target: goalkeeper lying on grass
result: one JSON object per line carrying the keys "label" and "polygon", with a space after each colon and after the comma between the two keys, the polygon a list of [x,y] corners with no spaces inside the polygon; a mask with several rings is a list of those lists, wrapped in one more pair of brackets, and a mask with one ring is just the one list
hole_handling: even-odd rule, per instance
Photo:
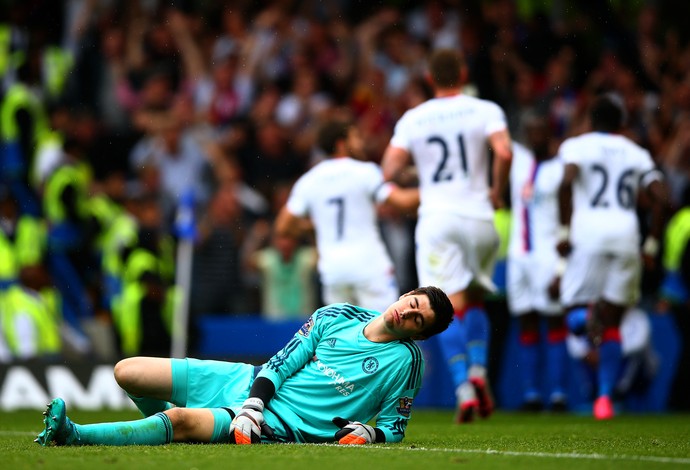
{"label": "goalkeeper lying on grass", "polygon": [[[67,417],[64,400],[57,398],[50,403],[45,413],[45,428],[35,440],[42,445],[158,445],[173,442],[202,442],[247,444],[265,442],[279,442],[360,444],[402,441],[410,416],[412,403],[420,388],[424,369],[424,358],[414,340],[427,338],[444,331],[452,320],[453,310],[446,294],[436,287],[422,287],[403,295],[382,314],[349,304],[334,304],[318,309],[287,344],[262,367],[230,362],[136,357],[122,360],[114,367],[115,378],[145,416],[141,420],[83,425],[74,423]],[[364,424],[376,417],[376,427]]]}

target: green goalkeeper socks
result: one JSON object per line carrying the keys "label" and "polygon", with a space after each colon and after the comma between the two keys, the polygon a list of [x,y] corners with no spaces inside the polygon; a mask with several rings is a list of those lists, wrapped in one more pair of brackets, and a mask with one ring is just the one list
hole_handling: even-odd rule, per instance
{"label": "green goalkeeper socks", "polygon": [[139,397],[128,394],[129,397],[141,412],[144,417],[148,417],[171,408],[172,404],[166,401],[152,398],[144,397]]}
{"label": "green goalkeeper socks", "polygon": [[109,445],[114,446],[137,445],[160,445],[172,442],[173,438],[173,429],[169,417],[163,413],[156,413],[155,415],[135,421],[91,424],[84,425],[74,424],[74,429],[77,439],[69,443],[73,445]]}

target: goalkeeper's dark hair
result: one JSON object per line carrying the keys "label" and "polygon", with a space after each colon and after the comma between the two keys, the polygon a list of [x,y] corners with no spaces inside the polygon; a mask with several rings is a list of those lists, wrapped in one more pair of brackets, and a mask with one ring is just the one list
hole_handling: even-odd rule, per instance
{"label": "goalkeeper's dark hair", "polygon": [[322,125],[318,132],[316,142],[317,146],[329,156],[334,154],[336,150],[336,146],[339,140],[343,140],[347,139],[348,133],[352,123],[345,120],[338,120],[334,119],[328,121]]}
{"label": "goalkeeper's dark hair", "polygon": [[429,300],[430,306],[434,313],[434,322],[426,327],[419,335],[422,339],[427,339],[446,330],[452,321],[454,316],[454,310],[450,300],[444,291],[437,287],[433,286],[427,286],[425,287],[419,287],[410,292],[411,295],[426,295]]}

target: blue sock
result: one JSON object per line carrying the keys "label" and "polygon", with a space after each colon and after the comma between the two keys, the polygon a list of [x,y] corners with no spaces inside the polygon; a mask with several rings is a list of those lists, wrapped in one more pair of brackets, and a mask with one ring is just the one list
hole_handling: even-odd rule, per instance
{"label": "blue sock", "polygon": [[78,444],[85,445],[109,445],[114,446],[137,445],[160,445],[172,442],[173,438],[173,429],[169,417],[163,413],[158,413],[152,416],[138,420],[121,422],[89,424],[85,425],[74,424],[75,429],[78,436]]}
{"label": "blue sock", "polygon": [[171,408],[172,404],[166,401],[147,397],[138,397],[128,394],[128,396],[142,413],[144,417],[148,417]]}
{"label": "blue sock", "polygon": [[566,342],[567,331],[564,329],[551,331],[548,334],[546,349],[546,373],[551,397],[559,396],[564,398],[565,394],[566,375],[568,356]]}
{"label": "blue sock", "polygon": [[599,387],[598,396],[606,395],[611,397],[620,372],[622,360],[622,353],[620,339],[620,334],[618,328],[607,328],[603,334],[603,339],[599,349],[598,385]]}
{"label": "blue sock", "polygon": [[572,333],[576,335],[581,335],[586,333],[586,328],[588,312],[588,308],[584,307],[577,307],[568,312],[566,316],[566,323],[568,330]]}
{"label": "blue sock", "polygon": [[519,360],[520,376],[522,380],[523,400],[528,401],[539,399],[540,395],[537,383],[537,376],[539,352],[539,336],[537,332],[532,332],[528,331],[520,333],[519,340]]}
{"label": "blue sock", "polygon": [[467,357],[465,347],[465,336],[464,327],[461,321],[456,317],[444,332],[437,336],[441,352],[447,364],[453,383],[455,389],[468,380],[467,367]]}
{"label": "blue sock", "polygon": [[489,335],[489,323],[487,314],[483,307],[471,307],[465,312],[464,321],[466,333],[468,361],[470,367],[474,365],[478,365],[483,367],[487,367],[487,362]]}

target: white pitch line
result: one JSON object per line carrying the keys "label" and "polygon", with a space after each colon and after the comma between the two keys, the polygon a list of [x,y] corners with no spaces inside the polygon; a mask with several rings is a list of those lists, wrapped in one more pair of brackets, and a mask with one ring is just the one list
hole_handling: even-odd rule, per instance
{"label": "white pitch line", "polygon": [[599,460],[639,461],[646,462],[677,464],[683,464],[690,465],[690,458],[682,458],[655,456],[616,454],[609,455],[605,454],[561,453],[533,452],[509,451],[505,451],[489,449],[484,450],[480,449],[459,449],[437,448],[413,447],[393,447],[371,446],[343,446],[335,444],[325,444],[343,448],[357,448],[371,450],[393,450],[398,451],[403,450],[412,451],[435,452],[457,453],[510,456],[564,459]]}
{"label": "white pitch line", "polygon": [[36,436],[39,432],[21,431],[0,431],[0,436]]}
{"label": "white pitch line", "polygon": [[[315,444],[318,446],[324,446],[345,449],[357,449],[374,450],[440,452],[491,455],[564,459],[597,460],[602,460],[637,461],[658,463],[681,464],[690,465],[690,458],[683,458],[618,454],[610,454],[554,453],[538,452],[504,451],[489,449],[484,450],[480,449],[454,449],[442,448],[377,446],[379,445],[367,446],[347,446],[328,443],[330,444]],[[18,431],[0,431],[0,436],[35,436],[36,432]]]}

